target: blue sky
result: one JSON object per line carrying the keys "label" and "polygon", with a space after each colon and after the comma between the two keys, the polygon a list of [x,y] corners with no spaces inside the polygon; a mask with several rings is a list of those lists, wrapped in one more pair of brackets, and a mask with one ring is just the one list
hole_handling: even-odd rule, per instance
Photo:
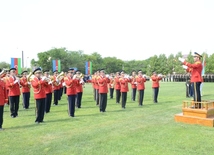
{"label": "blue sky", "polygon": [[214,53],[214,22],[213,18],[214,14],[214,1],[210,0],[117,0],[40,0],[0,0],[0,55],[1,53],[0,61],[10,62],[10,57],[21,57],[21,51],[25,51],[25,57],[29,60],[33,58],[37,59],[37,53],[48,50],[54,47],[65,47],[69,50],[82,50],[87,54],[94,52],[100,53],[103,57],[110,56],[114,56],[124,60],[133,60],[131,59],[142,60],[148,58],[156,54],[175,54],[180,51],[184,54],[194,51],[201,53],[206,51],[209,54]]}

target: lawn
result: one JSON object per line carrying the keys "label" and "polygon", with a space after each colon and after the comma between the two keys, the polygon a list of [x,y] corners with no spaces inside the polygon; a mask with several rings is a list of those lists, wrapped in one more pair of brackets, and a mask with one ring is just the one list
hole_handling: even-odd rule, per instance
{"label": "lawn", "polygon": [[[116,104],[115,99],[108,99],[107,112],[101,114],[93,99],[92,88],[90,84],[85,85],[82,103],[82,108],[76,110],[74,118],[68,117],[67,108],[67,99],[65,94],[57,106],[51,106],[51,112],[45,115],[45,123],[39,124],[35,124],[35,102],[31,94],[31,100],[30,109],[24,110],[20,103],[19,118],[10,118],[9,106],[5,106],[4,121],[3,127],[5,130],[0,132],[0,155],[32,155],[36,154],[47,155],[133,155],[173,155],[195,154],[208,155],[212,155],[214,151],[214,128],[203,126],[178,123],[174,122],[174,115],[181,112],[182,100],[191,100],[191,98],[186,98],[185,91],[185,82],[161,82],[161,87],[159,93],[158,104],[152,103],[152,95],[151,82],[146,82],[146,87],[143,106],[139,107],[137,102],[131,101],[131,89],[128,95],[126,109],[122,109],[120,104]],[[204,83],[203,88],[203,95],[202,99],[214,99],[214,83]]]}

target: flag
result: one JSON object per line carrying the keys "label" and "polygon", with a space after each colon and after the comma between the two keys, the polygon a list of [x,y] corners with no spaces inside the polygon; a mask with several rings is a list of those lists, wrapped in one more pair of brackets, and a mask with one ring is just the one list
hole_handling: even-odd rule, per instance
{"label": "flag", "polygon": [[206,61],[205,60],[206,56],[203,57],[202,68],[203,66],[202,70],[202,74],[200,75],[204,76],[205,75],[205,71]]}
{"label": "flag", "polygon": [[85,75],[86,75],[92,74],[92,62],[88,61],[89,62],[85,62]]}
{"label": "flag", "polygon": [[52,63],[53,71],[58,70],[58,72],[61,72],[61,61],[59,60],[52,60]]}
{"label": "flag", "polygon": [[22,70],[21,65],[21,58],[11,58],[11,68],[16,68],[16,74],[21,74],[22,71],[21,68]]}

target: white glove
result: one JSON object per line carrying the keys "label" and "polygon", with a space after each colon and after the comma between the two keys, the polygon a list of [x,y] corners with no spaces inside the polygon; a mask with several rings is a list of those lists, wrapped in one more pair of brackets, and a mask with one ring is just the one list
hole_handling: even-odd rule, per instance
{"label": "white glove", "polygon": [[143,77],[146,78],[146,75],[144,73]]}
{"label": "white glove", "polygon": [[84,82],[81,78],[80,83],[80,84],[84,83]]}
{"label": "white glove", "polygon": [[75,76],[74,74],[73,79],[76,79],[76,75]]}
{"label": "white glove", "polygon": [[19,82],[20,81],[16,79],[14,82],[14,84],[15,84]]}
{"label": "white glove", "polygon": [[45,77],[46,76],[42,77],[42,81],[43,81],[47,78]]}
{"label": "white glove", "polygon": [[109,75],[104,76],[107,78],[109,78]]}
{"label": "white glove", "polygon": [[32,82],[28,82],[29,86],[31,83]]}
{"label": "white glove", "polygon": [[111,84],[111,87],[113,87],[113,84]]}
{"label": "white glove", "polygon": [[52,84],[52,81],[49,81],[48,84]]}
{"label": "white glove", "polygon": [[177,59],[183,63],[185,60],[184,58],[180,58],[180,57]]}
{"label": "white glove", "polygon": [[137,82],[134,82],[134,84],[137,84]]}
{"label": "white glove", "polygon": [[65,86],[66,86],[65,82],[63,82],[62,85]]}
{"label": "white glove", "polygon": [[57,84],[59,81],[57,78],[56,80]]}
{"label": "white glove", "polygon": [[158,77],[162,77],[162,74],[158,74]]}
{"label": "white glove", "polygon": [[189,68],[187,66],[183,65],[181,66],[185,69]]}

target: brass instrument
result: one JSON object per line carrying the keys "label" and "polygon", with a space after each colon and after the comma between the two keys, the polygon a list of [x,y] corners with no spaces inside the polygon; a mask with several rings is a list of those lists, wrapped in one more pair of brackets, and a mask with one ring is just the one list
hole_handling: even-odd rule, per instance
{"label": "brass instrument", "polygon": [[58,75],[57,75],[56,79],[61,80],[59,79],[63,76],[64,78],[64,72],[62,72]]}
{"label": "brass instrument", "polygon": [[31,71],[27,76],[27,81],[30,82],[31,81],[31,77],[33,74]]}
{"label": "brass instrument", "polygon": [[4,68],[0,73],[0,78],[3,78],[6,74],[6,70]]}

